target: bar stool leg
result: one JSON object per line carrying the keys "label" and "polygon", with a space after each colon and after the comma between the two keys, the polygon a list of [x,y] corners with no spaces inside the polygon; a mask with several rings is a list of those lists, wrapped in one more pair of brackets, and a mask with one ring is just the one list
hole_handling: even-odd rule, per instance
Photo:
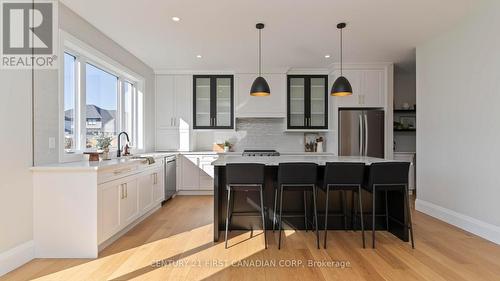
{"label": "bar stool leg", "polygon": [[355,218],[354,213],[356,208],[354,207],[356,206],[355,201],[355,196],[354,196],[356,192],[353,190],[351,193],[351,210],[350,214],[351,218],[351,227],[354,232],[356,231],[355,224]]}
{"label": "bar stool leg", "polygon": [[375,203],[376,205],[376,189],[374,184],[373,189],[373,198],[372,215],[372,247],[374,250],[375,246],[375,224],[376,208]]}
{"label": "bar stool leg", "polygon": [[361,186],[358,186],[358,196],[359,202],[360,216],[361,228],[362,236],[362,240],[363,248],[365,248],[365,241],[364,224],[363,211],[362,207],[361,190]]}
{"label": "bar stool leg", "polygon": [[353,190],[353,195],[352,193],[353,198],[353,204],[354,214],[353,227],[353,231],[356,232],[357,228],[357,223],[358,209],[359,205],[354,204],[354,202],[358,199],[355,199],[355,195],[356,197],[358,196],[357,193],[359,191]]}
{"label": "bar stool leg", "polygon": [[274,198],[273,215],[273,232],[274,234],[276,223],[276,217],[277,209],[276,211],[277,205],[278,190],[276,187],[274,194]]}
{"label": "bar stool leg", "polygon": [[[229,225],[233,224],[232,223],[233,214],[234,210],[234,204],[236,192],[237,191],[233,190],[233,196],[232,196],[230,201],[229,218]],[[231,232],[231,228],[229,228],[229,232]]]}
{"label": "bar stool leg", "polygon": [[347,230],[347,206],[346,191],[344,190],[342,190],[342,205],[344,220],[344,230]]}
{"label": "bar stool leg", "polygon": [[389,230],[389,225],[388,208],[388,190],[385,190],[385,212],[386,224],[386,228],[388,232]]}
{"label": "bar stool leg", "polygon": [[317,248],[320,249],[319,235],[318,224],[318,220],[316,198],[316,187],[317,186],[313,185],[313,198],[314,210],[315,226],[317,242]]}
{"label": "bar stool leg", "polygon": [[228,194],[226,218],[226,222],[225,237],[225,247],[227,250],[227,238],[228,234],[229,220],[229,211],[230,207],[231,193],[231,188],[229,185],[227,188]]}
{"label": "bar stool leg", "polygon": [[267,249],[267,240],[266,229],[266,225],[264,209],[263,189],[263,188],[262,184],[261,186],[260,184],[260,192],[261,210],[262,222],[264,235],[265,243],[265,249]]}
{"label": "bar stool leg", "polygon": [[306,233],[308,230],[308,225],[307,208],[307,195],[306,191],[303,191],[304,210],[304,215],[305,229]]}
{"label": "bar stool leg", "polygon": [[405,197],[405,200],[409,225],[411,240],[412,247],[413,249],[415,248],[414,241],[413,229],[412,222],[411,208],[410,207],[408,187],[409,186],[405,185],[405,189],[404,193]]}
{"label": "bar stool leg", "polygon": [[324,234],[324,246],[325,250],[327,248],[326,243],[327,245],[327,236],[328,218],[328,214],[329,196],[329,185],[327,185],[326,188],[326,195],[325,212],[325,217]]}
{"label": "bar stool leg", "polygon": [[282,223],[282,214],[283,192],[283,186],[280,186],[280,193],[279,191],[280,197],[280,203],[279,220],[279,240],[278,249],[282,248],[281,247],[281,241]]}

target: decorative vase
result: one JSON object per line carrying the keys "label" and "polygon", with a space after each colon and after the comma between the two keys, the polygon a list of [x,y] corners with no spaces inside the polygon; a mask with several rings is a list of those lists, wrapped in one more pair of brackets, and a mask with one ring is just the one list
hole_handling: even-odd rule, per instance
{"label": "decorative vase", "polygon": [[230,147],[228,146],[224,146],[224,152],[229,152],[230,151]]}
{"label": "decorative vase", "polygon": [[107,148],[103,150],[102,159],[105,160],[110,160],[109,148]]}

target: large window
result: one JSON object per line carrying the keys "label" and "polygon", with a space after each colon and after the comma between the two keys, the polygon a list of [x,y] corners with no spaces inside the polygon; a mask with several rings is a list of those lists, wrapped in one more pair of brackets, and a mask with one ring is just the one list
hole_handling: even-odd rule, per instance
{"label": "large window", "polygon": [[[111,64],[107,67],[108,63],[83,52],[65,48],[62,76],[63,82],[62,86],[63,112],[62,138],[64,142],[64,155],[77,154],[98,149],[96,140],[101,136],[107,136],[112,137],[111,149],[117,149],[117,134],[122,131],[128,132],[130,139],[130,144],[134,150],[143,150],[143,95],[139,85],[140,81],[133,76]],[[69,160],[63,157],[62,161]]]}
{"label": "large window", "polygon": [[[108,136],[116,139],[117,131],[118,96],[118,77],[111,74],[87,62],[86,67],[86,117],[87,121],[86,134],[86,148],[97,148],[97,139],[101,136]],[[111,146],[116,148],[116,141],[114,141]]]}

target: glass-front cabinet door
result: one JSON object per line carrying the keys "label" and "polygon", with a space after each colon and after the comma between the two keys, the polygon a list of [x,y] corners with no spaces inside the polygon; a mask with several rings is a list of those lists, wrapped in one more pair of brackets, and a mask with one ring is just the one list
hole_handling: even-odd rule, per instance
{"label": "glass-front cabinet door", "polygon": [[212,119],[211,118],[211,107],[210,102],[211,104],[210,89],[210,78],[200,78],[195,79],[195,83],[194,86],[196,95],[194,101],[195,105],[195,114],[194,119],[197,126],[203,127],[207,127],[211,126]]}
{"label": "glass-front cabinet door", "polygon": [[234,79],[232,75],[195,75],[193,78],[193,101],[194,129],[234,129],[234,106],[233,108],[234,96]]}
{"label": "glass-front cabinet door", "polygon": [[328,95],[327,90],[327,78],[323,77],[318,78],[310,78],[310,113],[308,126],[314,128],[325,128],[327,120],[327,101]]}
{"label": "glass-front cabinet door", "polygon": [[288,91],[287,95],[288,99],[287,104],[287,129],[328,129],[328,77],[325,75],[289,75],[287,80]]}
{"label": "glass-front cabinet door", "polygon": [[305,78],[301,77],[290,77],[289,80],[289,91],[288,120],[290,127],[303,127],[306,125],[305,104]]}

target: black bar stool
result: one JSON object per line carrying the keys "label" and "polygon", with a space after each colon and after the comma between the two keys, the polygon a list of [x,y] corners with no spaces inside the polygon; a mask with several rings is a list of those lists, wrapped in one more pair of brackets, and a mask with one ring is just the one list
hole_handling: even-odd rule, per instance
{"label": "black bar stool", "polygon": [[[317,174],[317,164],[313,163],[280,163],[278,171],[278,185],[279,193],[280,200],[279,203],[279,215],[278,219],[279,225],[279,239],[278,250],[281,246],[282,218],[285,217],[297,217],[297,215],[283,215],[282,208],[283,210],[283,195],[284,191],[302,191],[304,194],[304,204],[306,200],[305,196],[307,191],[311,191],[313,195],[314,215],[317,242],[317,246],[319,250],[319,238],[317,212],[316,199],[317,190],[316,192]],[[306,224],[306,230],[308,221],[307,216],[305,212],[304,216]],[[276,210],[276,199],[275,201],[274,210]]]}
{"label": "black bar stool", "polygon": [[[364,225],[362,205],[361,190],[364,178],[365,164],[363,163],[354,163],[328,162],[326,164],[323,183],[319,186],[326,194],[325,215],[324,247],[326,250],[328,225],[328,216],[335,215],[339,216],[344,216],[344,224],[346,224],[345,199],[345,191],[352,191],[353,201],[353,208],[355,208],[354,199],[355,194],[358,194],[358,206],[360,210],[360,217],[362,236],[362,240],[363,248],[365,248],[365,244]],[[343,191],[343,199],[344,210],[343,214],[328,214],[329,191]],[[357,208],[356,211],[355,219],[357,216]]]}
{"label": "black bar stool", "polygon": [[373,196],[372,219],[372,247],[375,248],[375,229],[376,207],[376,192],[381,190],[385,192],[385,207],[386,227],[389,228],[389,223],[387,195],[387,191],[402,191],[404,195],[405,219],[405,228],[410,231],[412,248],[414,248],[414,240],[412,222],[408,190],[408,178],[410,163],[406,162],[381,162],[379,163],[371,163],[369,170],[369,174],[367,178],[367,183],[363,185],[367,191],[371,192]]}
{"label": "black bar stool", "polygon": [[233,212],[234,200],[231,200],[231,191],[260,191],[260,213],[258,216],[262,216],[262,221],[265,243],[265,247],[267,250],[267,244],[266,229],[263,191],[265,179],[264,172],[265,168],[264,164],[235,163],[235,164],[226,164],[226,186],[228,194],[227,203],[225,238],[225,247],[227,250],[227,238],[230,223],[233,215],[244,214],[248,216],[248,212],[241,213],[237,212]]}

